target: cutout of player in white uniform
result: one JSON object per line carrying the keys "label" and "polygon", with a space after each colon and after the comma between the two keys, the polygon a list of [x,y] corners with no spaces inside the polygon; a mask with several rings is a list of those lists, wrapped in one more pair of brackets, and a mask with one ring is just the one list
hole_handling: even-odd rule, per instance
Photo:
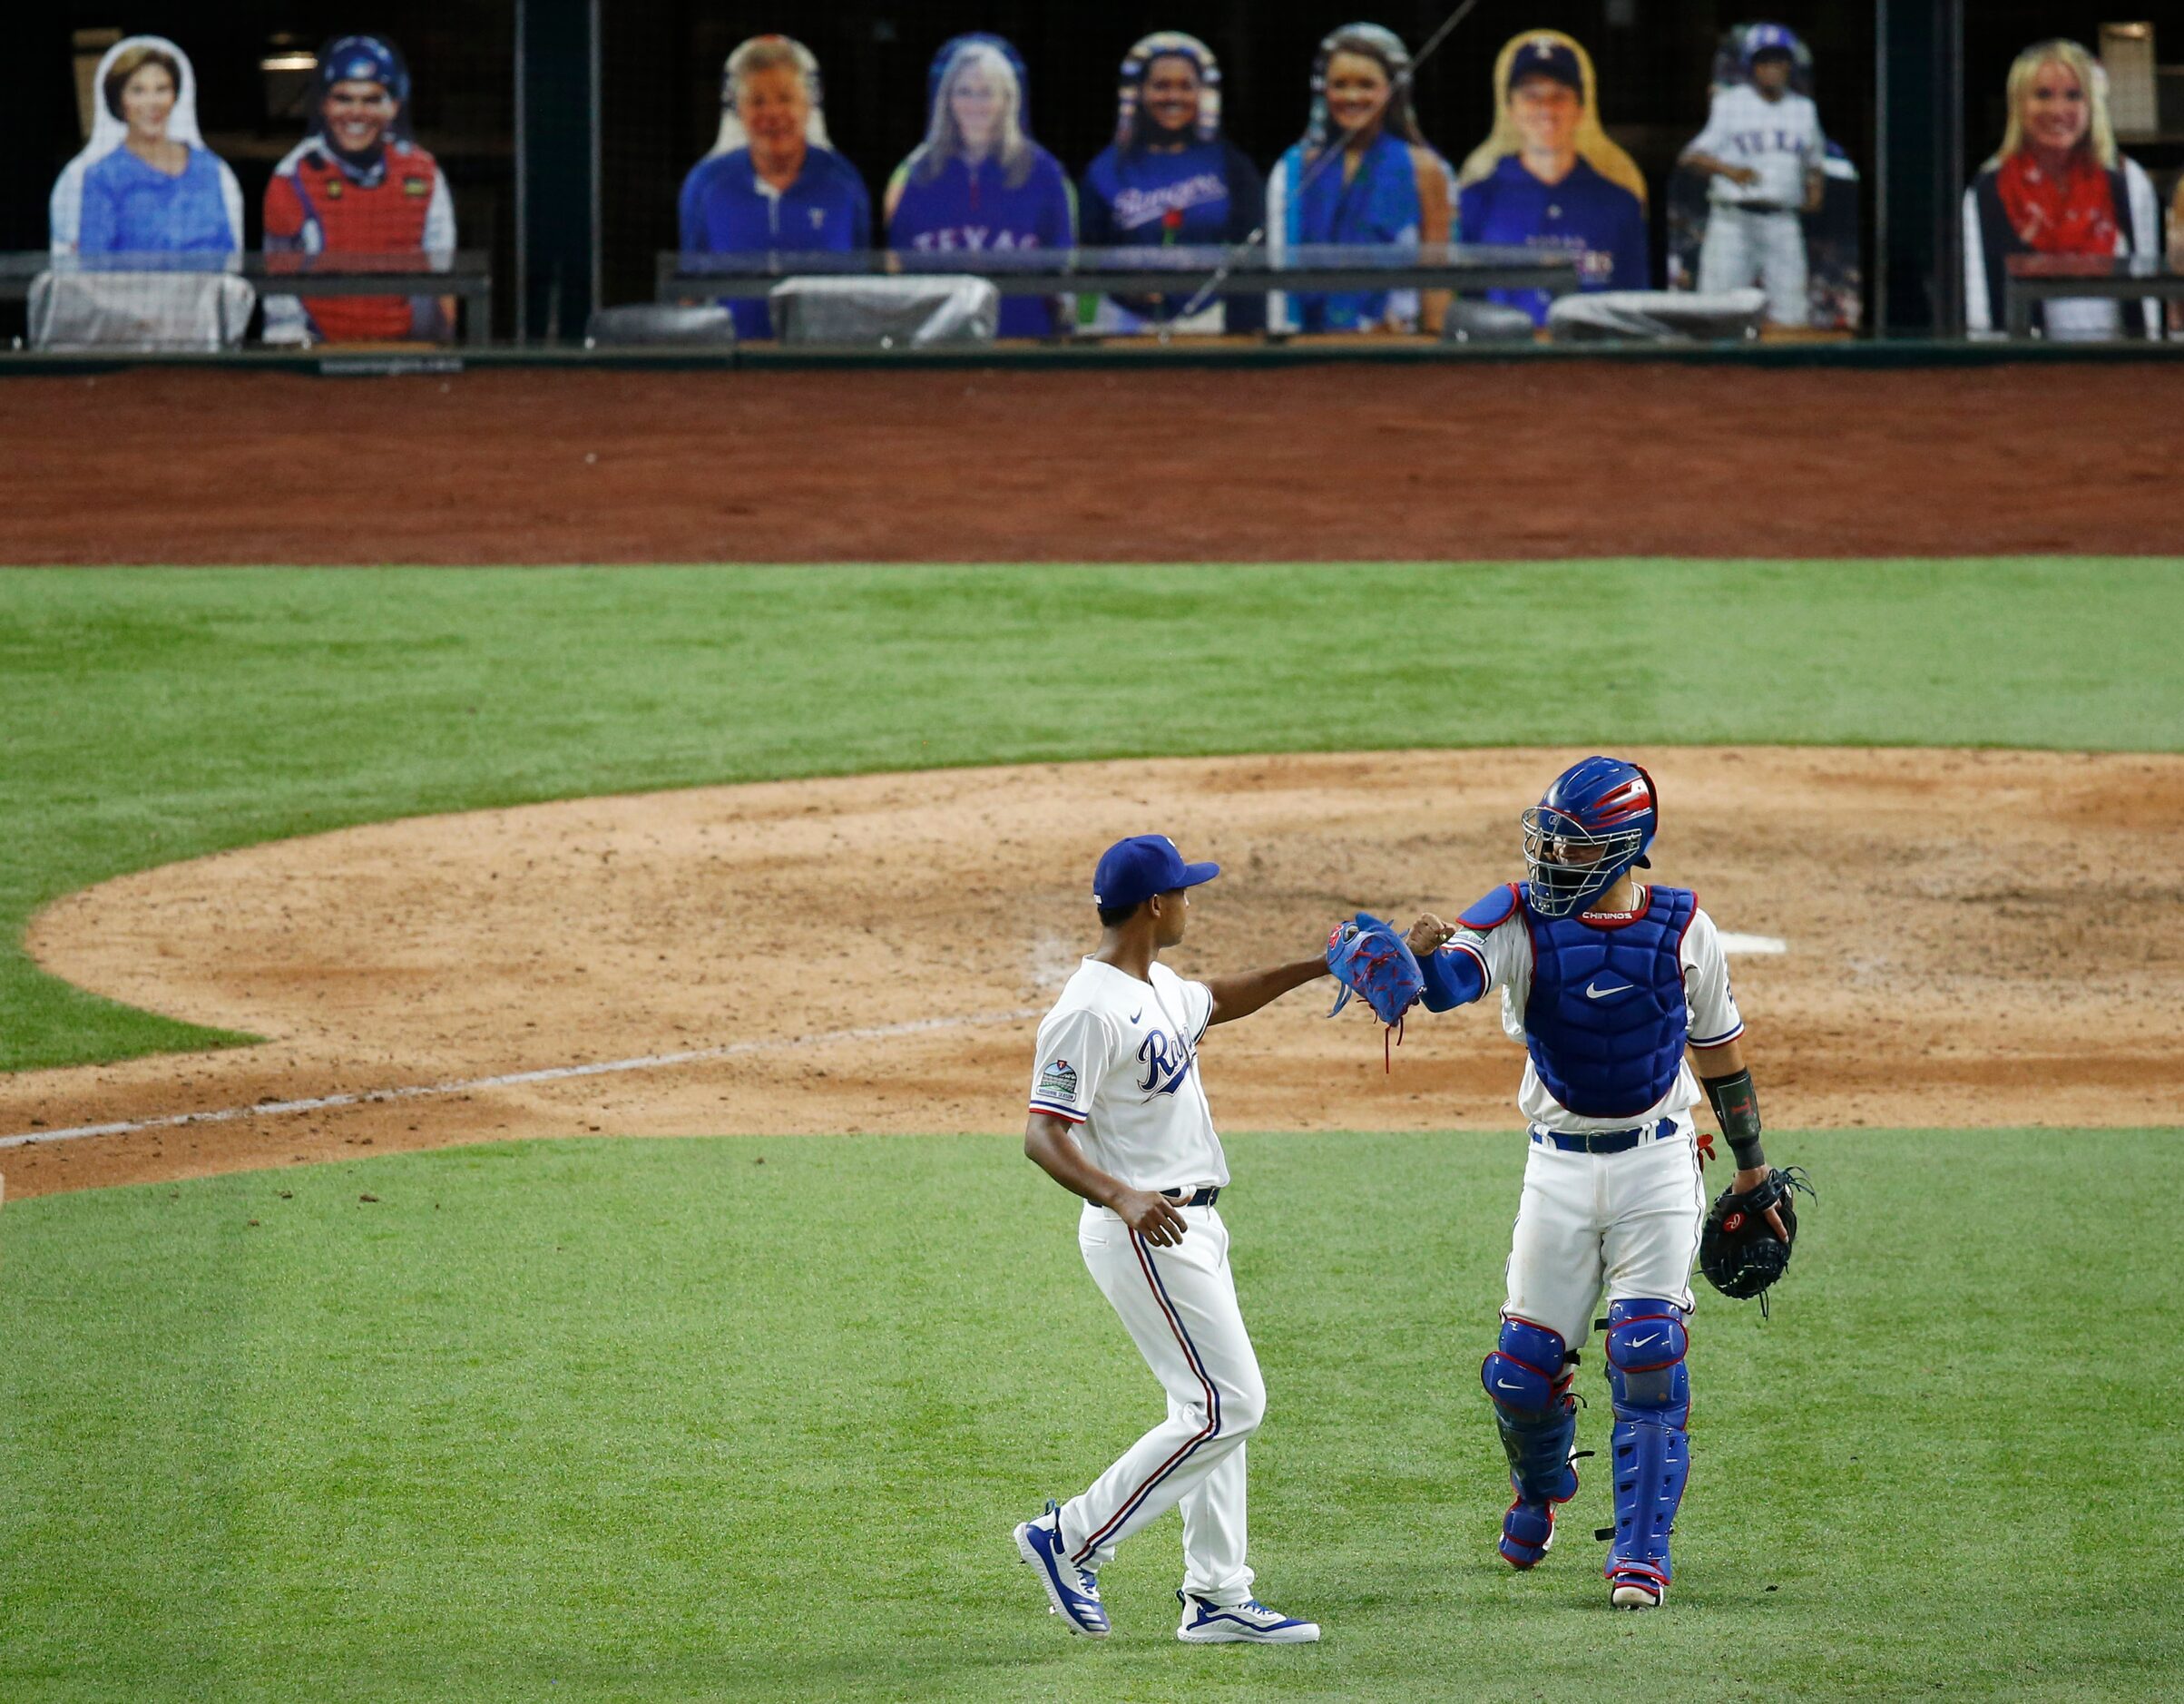
{"label": "cutout of player in white uniform", "polygon": [[1523,818],[1529,879],[1494,889],[1450,924],[1425,913],[1408,936],[1425,976],[1424,1004],[1439,1013],[1501,990],[1503,1028],[1528,1049],[1519,1101],[1531,1140],[1497,1343],[1481,1368],[1516,1492],[1503,1523],[1499,1553],[1520,1571],[1536,1565],[1554,1541],[1555,1507],[1575,1494],[1575,1405],[1569,1387],[1599,1299],[1607,1300],[1606,1362],[1613,1403],[1612,1464],[1616,1524],[1605,1573],[1615,1607],[1658,1607],[1670,1582],[1670,1534],[1687,1476],[1689,1286],[1707,1208],[1692,1109],[1703,1082],[1737,1158],[1738,1189],[1765,1181],[1757,1107],[1720,935],[1690,891],[1637,882],[1659,821],[1657,788],[1640,766],[1597,755],[1567,769]]}
{"label": "cutout of player in white uniform", "polygon": [[1814,101],[1790,87],[1797,50],[1797,38],[1783,25],[1758,23],[1745,30],[1739,56],[1746,79],[1719,88],[1714,93],[1707,127],[1683,152],[1679,163],[1708,175],[1709,210],[1699,261],[1699,289],[1709,293],[1761,286],[1767,291],[1770,323],[1805,328],[1812,319],[1803,215],[1817,211],[1824,199],[1826,143]]}
{"label": "cutout of player in white uniform", "polygon": [[1096,1573],[1128,1537],[1180,1503],[1186,1565],[1178,1638],[1186,1642],[1297,1643],[1317,1640],[1318,1626],[1258,1603],[1247,1555],[1245,1449],[1265,1414],[1265,1386],[1239,1308],[1229,1260],[1229,1232],[1214,1203],[1230,1178],[1200,1075],[1197,1051],[1209,1026],[1246,1016],[1287,992],[1328,973],[1323,955],[1205,984],[1183,980],[1156,958],[1182,939],[1190,909],[1188,890],[1219,875],[1216,863],[1186,863],[1168,837],[1149,834],[1121,840],[1101,857],[1092,884],[1103,933],[1040,1025],[1024,1143],[1026,1155],[1084,1202],[1078,1236],[1084,1262],[1167,1393],[1167,1415],[1081,1494],[1014,1529],[1018,1555],[1036,1570],[1051,1606],[1071,1632],[1102,1638],[1111,1631]]}

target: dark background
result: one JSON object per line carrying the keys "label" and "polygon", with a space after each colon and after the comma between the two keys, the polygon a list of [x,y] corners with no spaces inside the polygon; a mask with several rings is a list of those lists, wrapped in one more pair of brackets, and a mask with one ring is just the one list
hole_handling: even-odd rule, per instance
{"label": "dark background", "polygon": [[[1419,45],[1448,12],[1444,0],[1311,5],[1291,0],[1126,0],[1099,7],[1045,0],[830,0],[823,5],[611,0],[602,6],[602,286],[608,302],[650,298],[654,251],[675,246],[675,192],[716,132],[720,64],[736,42],[764,30],[786,30],[819,55],[833,141],[864,173],[877,203],[890,172],[922,136],[926,65],[937,45],[957,32],[985,28],[1011,38],[1029,63],[1032,131],[1075,174],[1108,142],[1115,116],[1115,70],[1128,45],[1152,28],[1185,28],[1207,40],[1223,64],[1228,131],[1263,166],[1298,135],[1307,115],[1309,64],[1321,35],[1363,11]],[[97,25],[170,35],[191,54],[200,81],[201,126],[241,181],[252,248],[270,168],[302,132],[301,112],[269,112],[258,59],[278,37],[313,48],[335,33],[367,28],[390,37],[411,61],[415,129],[448,171],[464,246],[490,249],[501,289],[495,320],[506,328],[514,254],[514,19],[512,0],[373,0],[355,7],[315,0],[182,0],[163,6],[63,5],[15,24],[0,123],[13,162],[0,201],[0,248],[42,249],[53,178],[81,144],[71,75],[71,32]],[[1598,69],[1604,123],[1644,168],[1654,193],[1656,271],[1660,267],[1661,186],[1677,152],[1704,123],[1712,48],[1729,24],[1766,16],[1794,27],[1813,48],[1822,123],[1865,176],[1870,239],[1875,22],[1873,5],[1764,0],[1758,5],[1645,0],[1484,0],[1418,76],[1417,103],[1426,137],[1457,164],[1491,125],[1493,59],[1508,36],[1533,26],[1563,28],[1589,47]],[[2120,6],[1976,0],[1965,9],[1965,159],[1976,163],[1999,142],[2006,64],[2031,40],[2066,34],[2094,46],[2104,17],[2153,18],[2163,59],[2184,60],[2184,0],[2132,0]],[[2157,175],[2184,160],[2184,141],[2132,147]]]}

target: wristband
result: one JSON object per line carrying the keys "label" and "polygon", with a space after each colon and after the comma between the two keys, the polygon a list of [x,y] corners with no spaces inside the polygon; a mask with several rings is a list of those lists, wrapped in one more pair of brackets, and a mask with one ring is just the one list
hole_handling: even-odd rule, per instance
{"label": "wristband", "polygon": [[1766,1165],[1760,1141],[1761,1124],[1755,1087],[1749,1069],[1721,1079],[1702,1079],[1712,1109],[1740,1170],[1755,1170]]}

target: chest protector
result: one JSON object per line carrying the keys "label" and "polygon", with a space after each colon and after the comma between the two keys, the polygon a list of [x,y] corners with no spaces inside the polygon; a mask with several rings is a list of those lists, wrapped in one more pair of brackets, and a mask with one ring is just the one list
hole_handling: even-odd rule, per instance
{"label": "chest protector", "polygon": [[1537,915],[1529,903],[1527,884],[1518,885],[1533,952],[1533,965],[1524,1017],[1527,1048],[1542,1082],[1556,1101],[1582,1117],[1637,1118],[1662,1100],[1674,1082],[1688,1040],[1689,1013],[1680,962],[1680,945],[1698,907],[1693,891],[1649,886],[1644,910],[1631,921],[1604,926],[1571,917],[1549,918]]}

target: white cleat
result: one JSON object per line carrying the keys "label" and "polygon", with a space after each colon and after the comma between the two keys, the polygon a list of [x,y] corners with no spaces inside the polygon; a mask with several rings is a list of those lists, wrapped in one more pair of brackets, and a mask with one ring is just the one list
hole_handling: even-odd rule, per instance
{"label": "white cleat", "polygon": [[1180,1641],[1192,1643],[1246,1642],[1274,1644],[1312,1642],[1320,1638],[1317,1623],[1283,1615],[1253,1600],[1239,1605],[1220,1605],[1179,1590],[1177,1595],[1183,1606],[1183,1616],[1176,1636]]}

